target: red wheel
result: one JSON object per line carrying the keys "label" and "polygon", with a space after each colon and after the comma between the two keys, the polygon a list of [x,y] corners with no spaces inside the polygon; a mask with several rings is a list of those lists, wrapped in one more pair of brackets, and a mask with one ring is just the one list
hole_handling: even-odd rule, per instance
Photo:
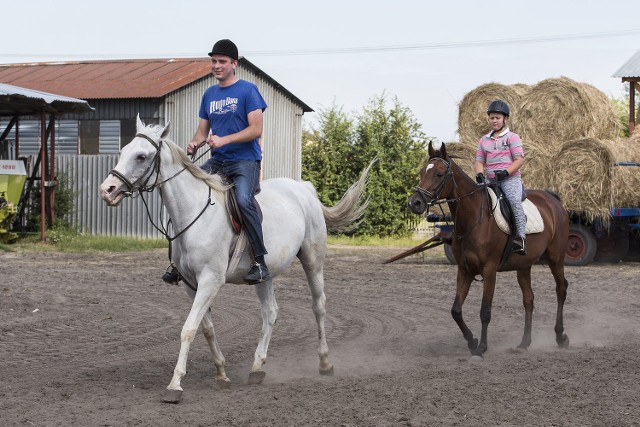
{"label": "red wheel", "polygon": [[584,266],[591,262],[594,258],[597,248],[596,240],[592,232],[585,226],[574,224],[570,226],[569,236],[565,254],[565,265],[576,266]]}

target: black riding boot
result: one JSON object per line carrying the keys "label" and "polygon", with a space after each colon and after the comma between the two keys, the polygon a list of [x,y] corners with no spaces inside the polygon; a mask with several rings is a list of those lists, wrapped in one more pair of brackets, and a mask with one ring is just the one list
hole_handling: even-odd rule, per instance
{"label": "black riding boot", "polygon": [[181,277],[176,267],[172,265],[171,265],[164,274],[163,273],[162,279],[165,283],[172,284],[177,284],[181,279]]}
{"label": "black riding boot", "polygon": [[269,271],[264,260],[264,256],[258,256],[255,260],[248,273],[244,278],[245,281],[252,284],[260,283],[270,279]]}
{"label": "black riding boot", "polygon": [[520,236],[516,236],[514,239],[513,244],[513,252],[518,254],[521,255],[526,255],[527,253],[525,247],[525,240],[524,238]]}

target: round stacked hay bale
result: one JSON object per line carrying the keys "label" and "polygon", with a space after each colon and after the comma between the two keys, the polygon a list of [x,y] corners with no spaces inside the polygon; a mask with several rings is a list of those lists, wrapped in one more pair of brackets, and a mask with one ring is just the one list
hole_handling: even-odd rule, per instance
{"label": "round stacked hay bale", "polygon": [[613,154],[614,162],[617,164],[621,162],[631,163],[633,165],[616,165],[613,170],[614,174],[613,179],[613,203],[614,207],[640,207],[640,167],[633,164],[640,164],[640,138],[617,138],[617,139],[605,141],[609,146]]}
{"label": "round stacked hay bale", "polygon": [[591,85],[584,83],[579,83],[566,77],[545,79],[530,88],[518,107],[518,114],[514,119],[517,123],[517,127],[523,140],[540,142],[551,141],[570,141],[582,138],[613,139],[617,136],[621,125],[610,100],[599,90]]}
{"label": "round stacked hay bale", "polygon": [[[508,103],[511,109],[511,117],[517,117],[518,113],[518,107],[521,103],[523,97],[528,90],[528,86],[524,84],[507,85],[496,83],[488,83],[479,86],[465,95],[459,105],[458,133],[460,138],[461,143],[475,147],[481,136],[488,133],[489,129],[486,110],[491,102],[496,99],[501,99]],[[517,132],[517,129],[510,123],[511,130]]]}
{"label": "round stacked hay bale", "polygon": [[524,141],[525,163],[521,169],[523,183],[526,189],[539,189],[544,190],[554,188],[553,176],[555,167],[555,156],[558,148],[550,144],[540,144],[533,141]]}
{"label": "round stacked hay bale", "polygon": [[610,210],[612,206],[614,155],[609,144],[595,138],[583,138],[561,143],[557,153],[554,157],[554,172],[552,178],[553,184],[552,189],[560,195],[566,209],[572,211],[583,214],[587,221],[601,220],[606,225],[610,220]]}
{"label": "round stacked hay bale", "polygon": [[463,169],[463,171],[471,177],[475,179],[475,158],[476,148],[462,143],[448,143],[446,146],[447,154],[453,157],[454,162]]}

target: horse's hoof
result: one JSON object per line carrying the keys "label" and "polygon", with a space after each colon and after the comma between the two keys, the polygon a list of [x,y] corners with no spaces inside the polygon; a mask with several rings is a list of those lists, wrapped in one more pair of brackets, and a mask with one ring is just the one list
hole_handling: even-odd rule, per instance
{"label": "horse's hoof", "polygon": [[320,375],[323,376],[333,376],[334,374],[334,370],[333,365],[329,365],[329,367],[327,368],[320,368],[319,371]]}
{"label": "horse's hoof", "polygon": [[484,360],[483,356],[478,355],[474,355],[470,357],[469,362],[472,363],[480,363],[484,361]]}
{"label": "horse's hoof", "polygon": [[557,339],[558,346],[561,348],[568,348],[570,343],[569,337],[565,334],[563,334],[562,337],[562,339]]}
{"label": "horse's hoof", "polygon": [[475,337],[472,341],[468,342],[468,347],[469,349],[472,353],[477,349],[478,345],[478,339],[476,338]]}
{"label": "horse's hoof", "polygon": [[248,384],[253,385],[257,384],[261,384],[264,379],[266,375],[266,372],[262,370],[258,371],[254,371],[250,373],[249,377]]}
{"label": "horse's hoof", "polygon": [[181,390],[177,390],[167,389],[164,394],[162,400],[165,403],[177,404],[180,403],[182,396],[182,392]]}
{"label": "horse's hoof", "polygon": [[221,378],[216,380],[217,385],[219,389],[223,389],[226,390],[231,388],[231,381],[227,378]]}

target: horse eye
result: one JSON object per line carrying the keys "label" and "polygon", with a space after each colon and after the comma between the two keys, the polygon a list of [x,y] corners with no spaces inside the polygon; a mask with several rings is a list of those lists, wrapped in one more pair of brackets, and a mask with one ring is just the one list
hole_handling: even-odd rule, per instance
{"label": "horse eye", "polygon": [[140,162],[144,161],[145,159],[146,161],[147,156],[143,154],[139,154],[137,157],[137,160]]}
{"label": "horse eye", "polygon": [[441,172],[437,172],[436,174],[437,178],[438,176],[439,178],[444,176],[445,175]]}

